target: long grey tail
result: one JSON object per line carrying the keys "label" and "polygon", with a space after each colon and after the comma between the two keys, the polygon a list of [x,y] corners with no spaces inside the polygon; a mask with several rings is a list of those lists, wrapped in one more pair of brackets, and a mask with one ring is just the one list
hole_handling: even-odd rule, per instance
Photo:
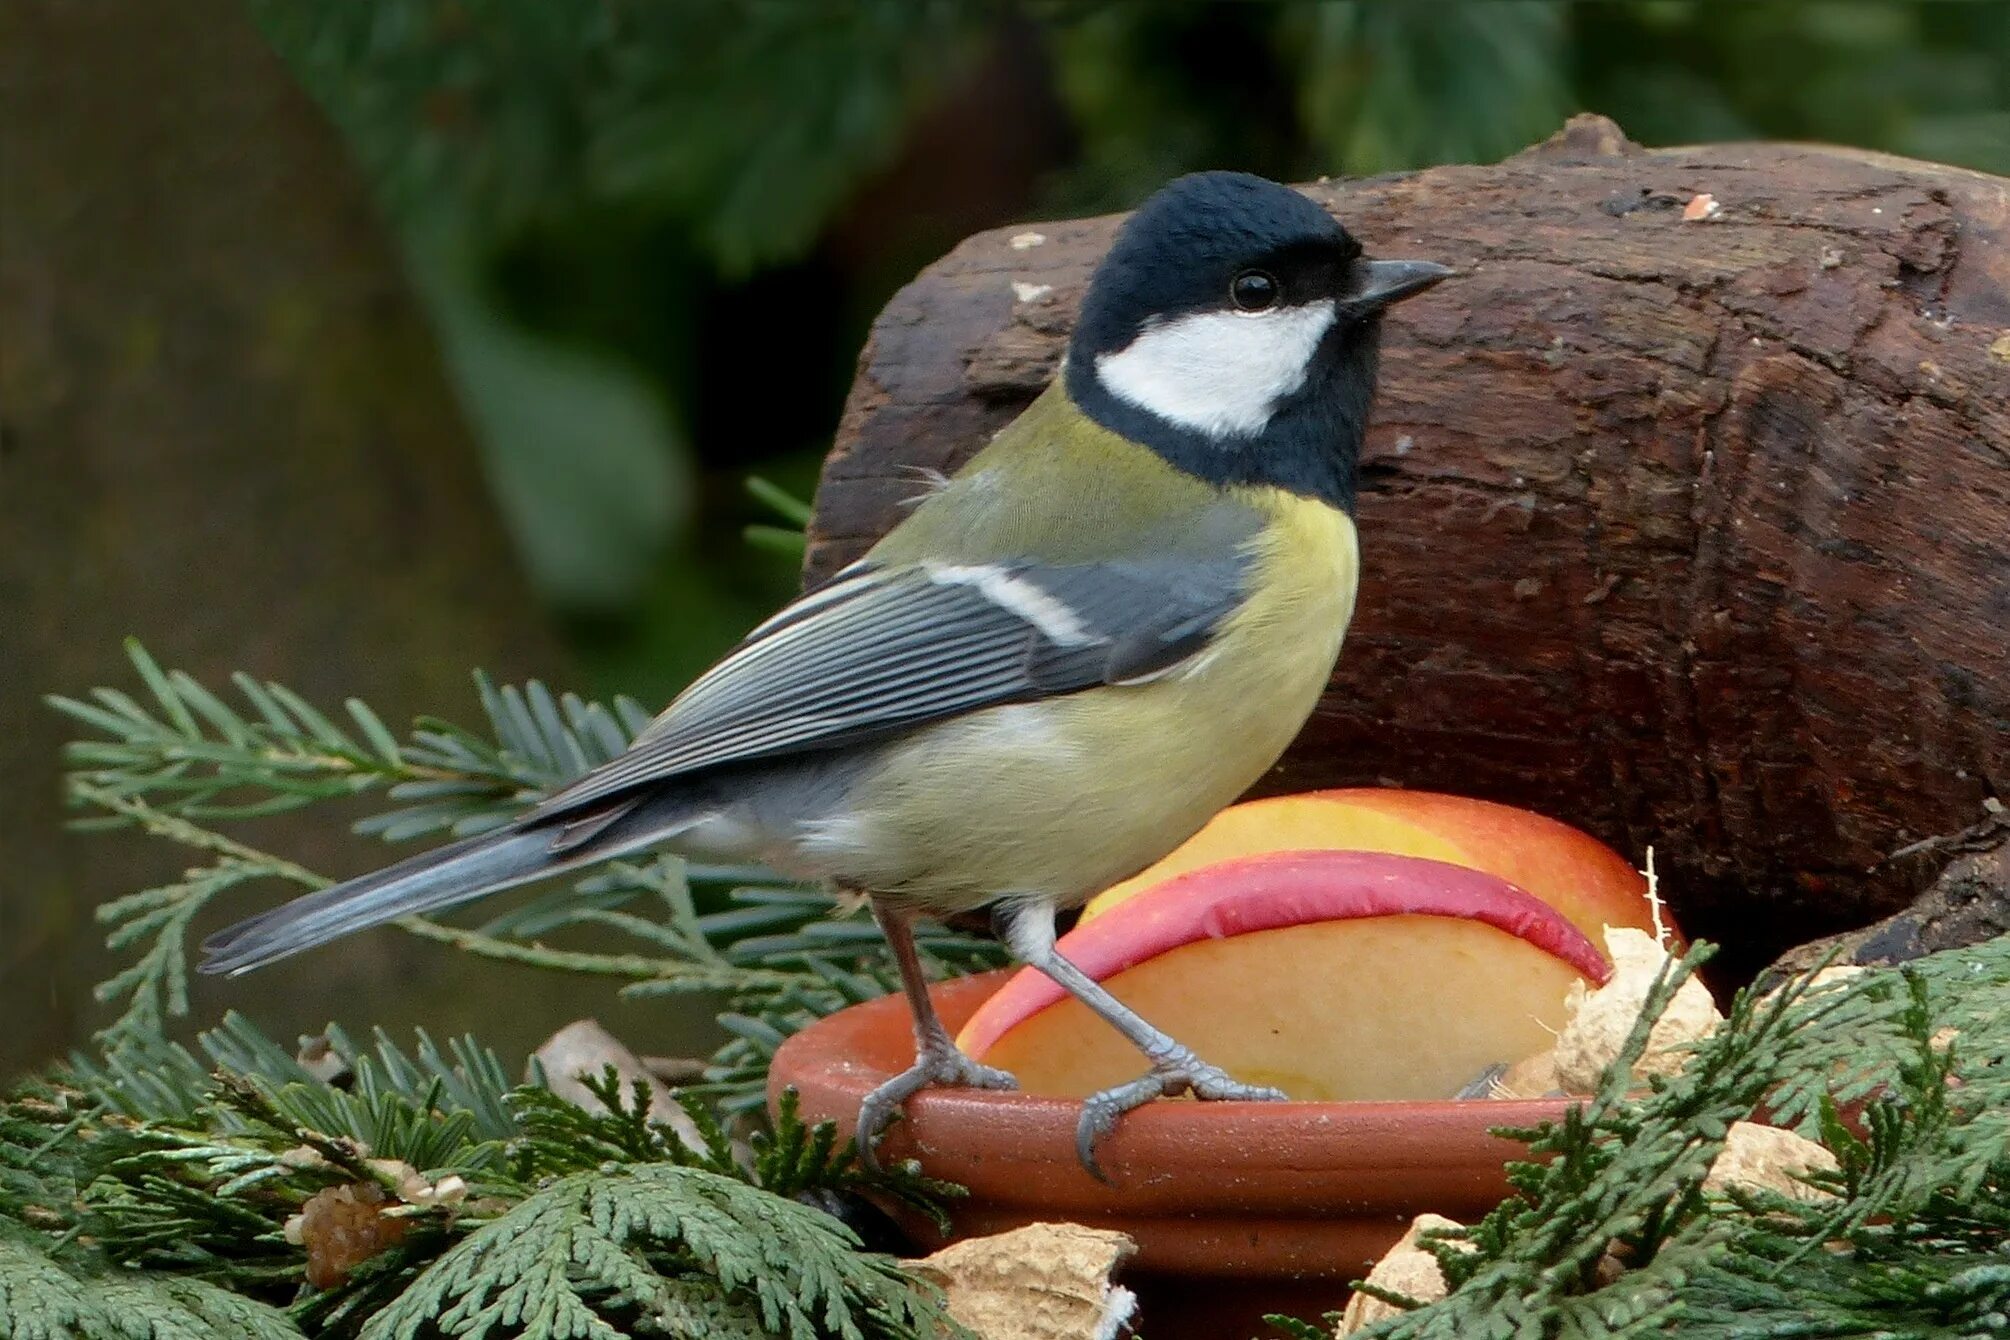
{"label": "long grey tail", "polygon": [[346,935],[407,916],[440,910],[515,886],[605,860],[673,836],[698,816],[671,823],[623,804],[612,823],[594,824],[589,839],[568,842],[565,829],[546,824],[530,829],[512,827],[463,839],[409,858],[384,869],[302,897],[220,931],[204,941],[201,973],[238,975]]}

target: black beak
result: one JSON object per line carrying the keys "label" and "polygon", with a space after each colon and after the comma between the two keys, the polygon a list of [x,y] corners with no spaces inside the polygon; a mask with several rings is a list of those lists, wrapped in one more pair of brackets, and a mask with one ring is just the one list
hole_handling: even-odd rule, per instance
{"label": "black beak", "polygon": [[1428,261],[1362,261],[1354,268],[1360,282],[1358,287],[1344,299],[1345,304],[1364,314],[1374,312],[1432,287],[1455,272],[1449,267]]}

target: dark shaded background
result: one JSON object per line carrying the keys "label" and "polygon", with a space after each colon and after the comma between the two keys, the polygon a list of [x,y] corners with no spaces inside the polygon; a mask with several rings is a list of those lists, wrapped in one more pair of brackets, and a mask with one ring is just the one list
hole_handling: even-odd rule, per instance
{"label": "dark shaded background", "polygon": [[[424,709],[472,720],[469,666],[658,702],[792,587],[791,556],[744,540],[742,527],[775,519],[743,489],[751,471],[806,493],[869,319],[896,285],[967,232],[1004,222],[1126,207],[1179,170],[1226,165],[1293,179],[1497,158],[1546,135],[1574,110],[1604,111],[1643,143],[1814,137],[2010,173],[2010,6],[1997,3],[1094,5],[632,3],[627,0],[189,0],[144,7],[89,0],[13,0],[0,11],[0,878],[0,1074],[82,1040],[94,1023],[87,989],[107,970],[89,908],[187,863],[144,840],[61,834],[55,751],[68,732],[36,695],[128,678],[116,640],[138,633],[162,659],[214,681],[240,666],[330,703],[356,692],[396,722]],[[282,1033],[329,1017],[480,1031],[508,1054],[588,1010],[648,1046],[689,1046],[691,1019],[563,997],[572,984],[476,964],[383,932],[198,996],[197,1018],[240,1004]],[[334,874],[362,869],[383,855],[319,812],[257,825],[254,839]]]}

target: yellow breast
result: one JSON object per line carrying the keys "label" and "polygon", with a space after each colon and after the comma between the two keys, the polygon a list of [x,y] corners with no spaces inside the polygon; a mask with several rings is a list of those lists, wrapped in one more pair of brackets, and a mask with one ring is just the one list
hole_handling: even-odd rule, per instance
{"label": "yellow breast", "polygon": [[1245,633],[1250,637],[1250,661],[1258,666],[1268,662],[1261,645],[1273,638],[1296,637],[1310,640],[1301,657],[1278,656],[1278,662],[1291,661],[1301,672],[1317,662],[1319,687],[1323,687],[1354,609],[1358,583],[1359,557],[1356,529],[1349,515],[1322,502],[1274,489],[1237,489],[1240,499],[1270,519],[1258,538],[1252,597],[1229,623],[1216,647]]}
{"label": "yellow breast", "polygon": [[1358,556],[1355,528],[1346,514],[1321,503],[1271,489],[1248,489],[1242,500],[1267,517],[1254,549],[1249,598],[1200,655],[1148,683],[1097,688],[1046,701],[981,711],[920,732],[893,749],[871,785],[860,792],[860,818],[876,870],[859,872],[875,886],[945,910],[980,906],[1008,894],[1072,905],[1146,866],[1176,846],[1269,770],[1311,713],[1328,679],[1355,602]]}

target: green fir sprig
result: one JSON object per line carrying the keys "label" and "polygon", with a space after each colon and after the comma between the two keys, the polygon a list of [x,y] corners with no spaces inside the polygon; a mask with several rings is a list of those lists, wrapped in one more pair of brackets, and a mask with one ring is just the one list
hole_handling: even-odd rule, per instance
{"label": "green fir sprig", "polygon": [[[284,686],[235,675],[236,704],[182,670],[164,669],[141,645],[126,646],[144,693],[108,688],[49,701],[98,736],[69,746],[69,792],[88,826],[136,827],[209,858],[176,881],[108,902],[97,911],[110,947],[131,960],[96,990],[100,1000],[120,1007],[102,1037],[145,1036],[188,1014],[189,929],[208,906],[253,884],[276,882],[302,892],[328,886],[325,876],[217,830],[218,823],[278,813],[334,798],[381,794],[390,806],[357,822],[356,829],[396,841],[469,833],[503,822],[623,749],[649,718],[632,700],[592,704],[536,683],[499,687],[476,675],[486,733],[425,717],[400,741],[369,706],[352,698],[340,714],[324,712]],[[703,1092],[730,1112],[750,1112],[761,1106],[767,1061],[782,1039],[814,1018],[892,989],[897,981],[884,943],[868,920],[826,891],[788,883],[760,869],[692,866],[668,856],[610,863],[471,928],[413,916],[397,924],[411,934],[485,958],[606,979],[627,997],[701,993],[726,997],[729,1039],[715,1058]],[[919,932],[924,964],[937,976],[999,965],[1004,955],[989,941],[926,925]],[[628,951],[587,950],[566,945],[566,932],[582,928],[611,929],[632,942]]]}
{"label": "green fir sprig", "polygon": [[[324,1041],[341,1079],[321,1078],[239,1016],[198,1041],[204,1060],[171,1042],[135,1042],[22,1087],[0,1103],[0,1298],[11,1326],[74,1335],[557,1336],[650,1333],[702,1336],[828,1335],[870,1339],[954,1334],[931,1291],[862,1247],[851,1229],[819,1208],[831,1197],[869,1192],[935,1213],[947,1189],[907,1169],[868,1171],[828,1122],[809,1127],[785,1101],[769,1134],[740,1146],[695,1098],[682,1103],[700,1133],[700,1148],[688,1147],[651,1113],[645,1086],[625,1092],[612,1072],[589,1084],[599,1108],[578,1107],[537,1085],[511,1084],[495,1055],[470,1039],[403,1049],[380,1033],[368,1049],[332,1028]],[[286,1226],[321,1191],[373,1184],[406,1231],[335,1286],[302,1287],[303,1251]],[[100,1280],[130,1281],[131,1331],[119,1331],[90,1309]],[[200,1305],[205,1315],[257,1317],[243,1332],[199,1329],[181,1314]],[[413,1185],[441,1187],[461,1183],[452,1200],[413,1200]]]}
{"label": "green fir sprig", "polygon": [[551,791],[623,751],[650,715],[625,696],[608,706],[554,693],[540,683],[498,687],[478,671],[475,686],[492,734],[486,736],[433,717],[421,718],[402,742],[366,703],[350,697],[339,714],[324,712],[286,686],[237,673],[231,680],[239,701],[234,703],[184,671],[163,669],[137,640],[129,639],[125,647],[150,702],[118,688],[98,687],[82,698],[51,694],[48,704],[97,734],[64,749],[74,782],[113,796],[145,798],[154,812],[206,822],[263,817],[331,799],[382,791],[401,803],[357,825],[392,842],[444,833],[465,834],[503,822]]}

